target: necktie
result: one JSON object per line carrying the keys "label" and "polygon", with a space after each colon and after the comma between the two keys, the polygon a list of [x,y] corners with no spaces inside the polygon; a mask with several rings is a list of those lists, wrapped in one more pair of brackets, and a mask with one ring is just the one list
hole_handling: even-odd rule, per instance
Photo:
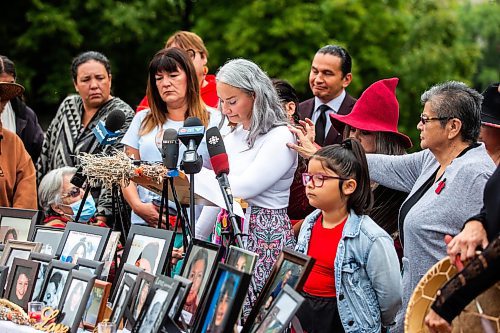
{"label": "necktie", "polygon": [[322,104],[318,109],[320,112],[319,118],[316,120],[315,127],[315,141],[318,145],[323,146],[325,138],[326,120],[326,112],[330,110],[330,108],[328,105]]}

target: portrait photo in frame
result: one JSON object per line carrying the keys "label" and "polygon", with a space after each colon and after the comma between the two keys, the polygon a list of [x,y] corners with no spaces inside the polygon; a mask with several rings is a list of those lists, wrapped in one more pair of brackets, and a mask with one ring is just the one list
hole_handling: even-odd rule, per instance
{"label": "portrait photo in frame", "polygon": [[98,323],[102,321],[104,317],[105,308],[110,294],[111,284],[112,283],[100,280],[95,279],[94,286],[92,289],[87,306],[84,312],[82,320],[85,329],[90,331],[94,330]]}
{"label": "portrait photo in frame", "polygon": [[67,326],[70,328],[70,332],[76,333],[84,314],[96,277],[86,272],[82,272],[74,269],[70,272],[59,306],[60,314],[58,318],[58,322]]}
{"label": "portrait photo in frame", "polygon": [[171,308],[168,315],[174,321],[178,319],[192,285],[192,281],[181,276],[175,274],[174,279],[180,282],[179,291],[175,299],[174,300]]}
{"label": "portrait photo in frame", "polygon": [[287,285],[300,292],[314,263],[314,259],[308,256],[290,249],[284,248],[278,258],[274,265],[270,275],[249,315],[243,327],[242,332],[254,332],[256,328],[265,316],[270,306],[284,286]]}
{"label": "portrait photo in frame", "polygon": [[12,265],[14,258],[18,258],[27,260],[31,252],[39,252],[41,248],[42,244],[33,242],[23,241],[9,240],[5,245],[1,260],[0,261],[0,265],[5,266],[12,267]]}
{"label": "portrait photo in frame", "polygon": [[39,253],[47,254],[55,256],[56,253],[64,233],[64,228],[57,228],[37,225],[34,229],[32,234],[30,234],[30,241],[42,243],[42,247]]}
{"label": "portrait photo in frame", "polygon": [[40,267],[38,271],[38,274],[35,285],[31,300],[34,301],[40,301],[41,292],[45,279],[46,274],[51,260],[56,259],[53,255],[31,252],[29,258],[29,260],[35,261],[40,263]]}
{"label": "portrait photo in frame", "polygon": [[98,280],[101,276],[102,271],[104,266],[104,263],[100,261],[91,260],[82,258],[78,258],[77,263],[76,262],[78,271],[85,271],[93,275],[95,275]]}
{"label": "portrait photo in frame", "polygon": [[246,294],[250,283],[251,275],[240,271],[232,267],[225,264],[219,263],[214,277],[209,288],[202,310],[196,316],[194,327],[194,332],[233,332]]}
{"label": "portrait photo in frame", "polygon": [[191,288],[188,294],[180,315],[178,320],[179,326],[189,328],[193,325],[195,316],[203,301],[212,277],[217,267],[217,263],[221,260],[222,252],[220,246],[215,244],[196,239],[192,239],[184,260],[180,275],[192,282]]}
{"label": "portrait photo in frame", "polygon": [[114,260],[121,233],[120,231],[112,231],[109,237],[105,250],[101,259],[102,262],[104,262],[104,266],[101,275],[106,281],[108,278],[111,266]]}
{"label": "portrait photo in frame", "polygon": [[47,306],[57,309],[63,296],[64,290],[71,271],[76,268],[76,265],[74,264],[62,262],[58,260],[51,260],[47,269],[42,289],[40,293],[39,299]]}
{"label": "portrait photo in frame", "polygon": [[37,210],[24,209],[14,208],[0,207],[0,243],[6,243],[9,239],[13,240],[28,241],[30,235],[33,231],[34,227],[41,221],[43,215],[41,211]]}
{"label": "portrait photo in frame", "polygon": [[252,274],[257,260],[259,256],[254,252],[241,248],[231,245],[229,249],[225,264],[226,263],[228,265],[246,273]]}
{"label": "portrait photo in frame", "polygon": [[0,266],[0,296],[3,297],[4,291],[6,287],[7,280],[9,272],[9,267],[5,266]]}
{"label": "portrait photo in frame", "polygon": [[4,298],[5,298],[21,307],[27,312],[28,303],[31,299],[39,269],[40,263],[25,259],[15,258],[11,267],[8,278],[7,287],[4,294]]}
{"label": "portrait photo in frame", "polygon": [[5,245],[4,244],[0,244],[0,259],[2,256],[4,251]]}
{"label": "portrait photo in frame", "polygon": [[144,271],[144,269],[130,264],[124,264],[121,269],[119,273],[117,273],[118,278],[114,280],[116,281],[116,282],[114,286],[112,286],[111,295],[112,293],[111,299],[110,299],[113,304],[114,307],[119,288],[121,285],[123,281],[125,276],[126,276],[130,277],[133,281],[135,283],[137,279],[140,272]]}
{"label": "portrait photo in frame", "polygon": [[129,309],[127,319],[127,324],[126,326],[128,330],[131,330],[138,318],[147,298],[147,296],[150,290],[153,287],[155,279],[155,275],[150,274],[142,270],[138,275],[132,293],[131,301],[129,304]]}
{"label": "portrait photo in frame", "polygon": [[120,327],[120,323],[127,310],[128,312],[128,306],[135,283],[134,279],[127,275],[125,275],[120,284],[115,288],[117,291],[116,299],[113,306],[113,310],[110,317],[110,322],[115,323],[116,327]]}
{"label": "portrait photo in frame", "polygon": [[280,332],[284,331],[286,329],[303,302],[304,302],[304,298],[289,285],[285,285],[269,309],[266,315],[256,329],[255,333]]}
{"label": "portrait photo in frame", "polygon": [[94,226],[80,223],[68,222],[58,248],[56,254],[60,259],[62,261],[76,264],[78,258],[100,261],[104,251],[109,235],[111,231],[110,228]]}

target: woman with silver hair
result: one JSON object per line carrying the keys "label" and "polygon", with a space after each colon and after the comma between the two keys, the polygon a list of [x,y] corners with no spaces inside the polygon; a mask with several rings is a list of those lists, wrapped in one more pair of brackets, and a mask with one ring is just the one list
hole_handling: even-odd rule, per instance
{"label": "woman with silver hair", "polygon": [[[231,131],[224,139],[230,166],[229,182],[234,196],[244,199],[250,205],[247,209],[243,225],[243,233],[248,234],[247,249],[259,255],[254,277],[258,291],[263,287],[282,248],[294,246],[294,239],[287,211],[290,189],[297,163],[297,153],[285,145],[294,140],[293,136],[287,129],[287,117],[281,105],[280,100],[270,78],[253,62],[243,59],[236,59],[228,62],[221,68],[216,76],[218,94],[220,99],[219,108],[232,127]],[[249,309],[247,302],[243,313],[246,314]]]}
{"label": "woman with silver hair", "polygon": [[459,233],[470,212],[479,211],[482,206],[483,189],[495,166],[482,143],[477,142],[481,123],[480,114],[482,97],[479,93],[460,82],[451,81],[436,85],[423,93],[421,100],[424,107],[417,127],[421,133],[420,138],[423,151],[412,154],[397,156],[370,153],[367,157],[371,179],[384,186],[409,193],[400,210],[399,217],[399,230],[404,252],[403,263],[403,307],[396,319],[398,326],[395,331],[402,331],[405,313],[411,294],[421,278],[432,266],[446,255],[445,235],[454,235]]}
{"label": "woman with silver hair", "polygon": [[[84,192],[83,190],[73,185],[70,181],[72,177],[76,172],[76,168],[72,167],[62,167],[53,170],[46,174],[40,183],[38,191],[40,204],[45,214],[44,223],[48,226],[65,228],[67,222],[72,221],[78,210],[82,201]],[[90,194],[86,200],[80,218],[80,222],[96,223],[95,215],[96,211],[95,203]],[[104,223],[96,222],[102,226],[106,226]]]}

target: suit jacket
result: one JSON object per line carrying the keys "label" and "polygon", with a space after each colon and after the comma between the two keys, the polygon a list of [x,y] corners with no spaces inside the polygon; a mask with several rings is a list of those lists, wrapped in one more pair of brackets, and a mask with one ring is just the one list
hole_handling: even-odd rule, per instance
{"label": "suit jacket", "polygon": [[[335,128],[332,123],[331,128],[327,134],[324,142],[324,146],[342,142],[342,136],[344,127],[340,128]],[[311,98],[299,104],[299,113],[300,119],[311,118],[314,110],[314,98]],[[346,115],[350,113],[357,99],[353,98],[346,92],[345,97],[337,113],[341,115]]]}

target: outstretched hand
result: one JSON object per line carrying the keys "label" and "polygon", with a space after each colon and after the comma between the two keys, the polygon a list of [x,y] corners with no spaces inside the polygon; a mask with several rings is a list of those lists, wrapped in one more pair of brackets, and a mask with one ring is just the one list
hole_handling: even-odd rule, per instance
{"label": "outstretched hand", "polygon": [[444,238],[447,245],[447,252],[450,258],[451,262],[456,262],[457,256],[462,261],[473,258],[478,247],[486,248],[488,244],[488,240],[486,231],[480,221],[473,220],[466,223],[463,229],[459,234],[452,238],[452,237],[448,235]]}

